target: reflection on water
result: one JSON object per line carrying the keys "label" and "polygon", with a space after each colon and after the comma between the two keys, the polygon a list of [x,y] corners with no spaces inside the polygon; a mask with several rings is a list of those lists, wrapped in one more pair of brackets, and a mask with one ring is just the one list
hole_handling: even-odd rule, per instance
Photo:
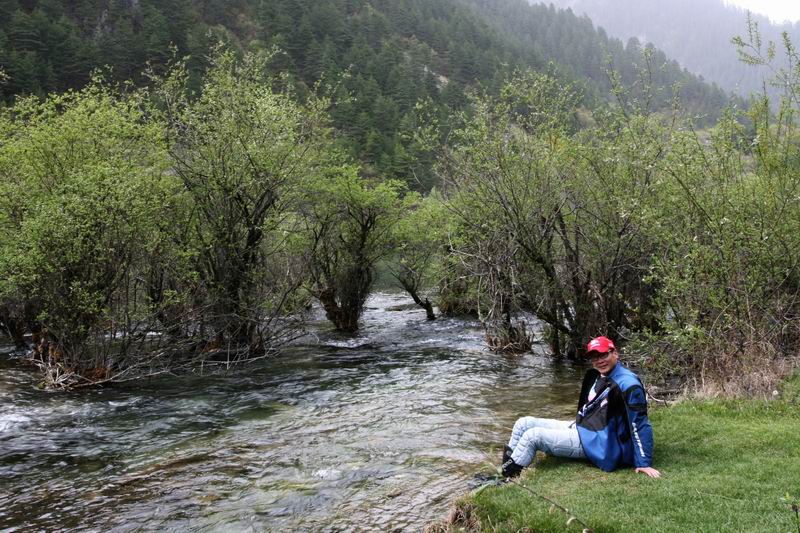
{"label": "reflection on water", "polygon": [[401,295],[379,294],[370,299],[359,336],[346,338],[329,331],[321,320],[316,334],[280,357],[224,375],[174,379],[166,378],[72,393],[48,393],[33,389],[35,375],[13,366],[0,352],[0,529],[41,529],[74,528],[104,530],[287,531],[418,530],[427,522],[441,517],[454,497],[466,491],[468,479],[489,460],[494,463],[516,417],[525,414],[568,418],[573,416],[581,370],[539,354],[501,356],[485,351],[477,323],[449,318],[427,323],[422,310],[388,310],[407,302]]}

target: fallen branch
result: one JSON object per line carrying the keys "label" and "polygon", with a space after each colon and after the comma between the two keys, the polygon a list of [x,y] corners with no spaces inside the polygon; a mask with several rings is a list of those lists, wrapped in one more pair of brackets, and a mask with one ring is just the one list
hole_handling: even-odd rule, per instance
{"label": "fallen branch", "polygon": [[[575,522],[583,526],[582,533],[594,533],[594,531],[587,523],[576,516],[568,509],[550,498],[537,493],[531,489],[514,480],[515,479],[509,477],[504,479],[505,481],[513,484],[528,492],[535,497],[543,500],[550,504],[551,504],[550,512],[556,509],[556,508],[564,512],[568,518],[566,524],[568,526]],[[494,486],[495,484],[491,483],[487,483],[480,487],[479,487],[477,491],[473,492],[473,496],[477,494],[489,486]],[[533,463],[531,464],[531,468],[535,470],[535,458]],[[487,463],[494,469],[495,467],[491,463]]]}
{"label": "fallen branch", "polygon": [[575,522],[583,526],[583,533],[594,533],[594,530],[585,522],[573,514],[570,510],[551,499],[547,497],[537,493],[529,488],[510,478],[509,477],[508,481],[528,492],[534,496],[543,500],[551,504],[551,512],[556,508],[564,512],[568,517],[566,524],[568,526]]}

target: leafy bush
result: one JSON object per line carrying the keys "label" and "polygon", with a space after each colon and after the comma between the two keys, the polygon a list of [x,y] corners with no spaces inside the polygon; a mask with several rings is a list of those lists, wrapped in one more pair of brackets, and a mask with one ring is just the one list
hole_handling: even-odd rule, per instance
{"label": "leafy bush", "polygon": [[654,165],[663,155],[664,134],[656,117],[628,116],[618,110],[596,115],[597,128],[584,132],[575,131],[579,96],[553,76],[526,73],[508,82],[497,99],[485,96],[473,98],[472,113],[452,136],[453,141],[443,155],[439,166],[452,212],[459,223],[453,251],[483,292],[477,305],[488,328],[500,330],[495,336],[502,338],[512,329],[512,316],[521,310],[530,311],[548,324],[548,344],[555,354],[576,354],[590,336],[616,333],[642,322],[651,324],[652,287],[642,279],[649,270],[652,244],[634,221],[642,204],[652,201],[651,181]]}
{"label": "leafy bush", "polygon": [[83,91],[51,96],[41,102],[34,98],[25,99],[3,112],[0,149],[0,297],[28,310],[35,323],[29,325],[41,340],[38,356],[43,364],[53,364],[79,375],[96,368],[102,373],[125,363],[121,360],[134,333],[142,334],[153,316],[139,272],[148,264],[181,200],[177,180],[169,173],[161,124],[144,116],[143,93],[125,94],[97,79]]}

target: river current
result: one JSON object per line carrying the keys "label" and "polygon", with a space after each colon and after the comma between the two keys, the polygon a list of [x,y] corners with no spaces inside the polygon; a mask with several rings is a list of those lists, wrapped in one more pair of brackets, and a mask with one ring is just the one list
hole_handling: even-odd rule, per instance
{"label": "river current", "polygon": [[68,393],[36,390],[36,374],[10,360],[10,347],[0,348],[0,531],[57,530],[115,531],[420,531],[426,523],[443,517],[452,501],[465,491],[474,473],[497,461],[515,419],[523,414],[563,418],[573,417],[582,369],[550,358],[542,344],[522,356],[497,355],[486,350],[478,322],[445,317],[428,323],[422,309],[410,307],[404,295],[380,293],[369,299],[359,335],[347,338],[332,332],[320,315],[308,337],[271,359],[224,374],[160,378]]}

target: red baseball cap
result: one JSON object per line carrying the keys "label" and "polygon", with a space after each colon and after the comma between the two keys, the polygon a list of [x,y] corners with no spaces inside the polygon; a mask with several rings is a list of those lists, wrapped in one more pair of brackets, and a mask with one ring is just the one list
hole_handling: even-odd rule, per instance
{"label": "red baseball cap", "polygon": [[587,345],[587,354],[591,352],[607,353],[615,349],[615,346],[612,340],[604,336],[600,336],[592,339],[590,341]]}

